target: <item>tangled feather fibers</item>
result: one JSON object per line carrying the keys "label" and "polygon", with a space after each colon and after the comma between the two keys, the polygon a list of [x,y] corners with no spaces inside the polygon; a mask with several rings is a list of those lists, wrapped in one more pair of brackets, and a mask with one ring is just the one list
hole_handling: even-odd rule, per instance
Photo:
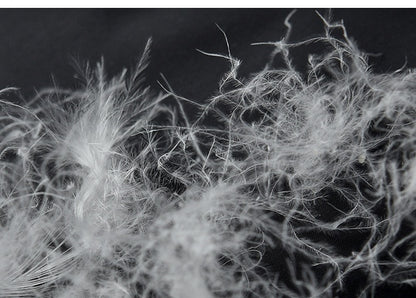
{"label": "tangled feather fibers", "polygon": [[[416,73],[409,68],[390,73],[373,73],[366,57],[348,37],[343,25],[322,18],[325,30],[321,36],[297,42],[290,41],[291,24],[287,18],[287,34],[280,41],[261,43],[273,50],[270,61],[263,70],[243,79],[238,76],[239,61],[230,54],[206,54],[226,59],[231,67],[221,81],[217,94],[203,103],[195,103],[176,94],[165,83],[160,95],[143,86],[144,70],[149,58],[150,40],[137,68],[107,79],[102,62],[85,71],[85,84],[77,90],[46,89],[31,100],[17,103],[10,88],[1,91],[0,112],[0,297],[331,297],[342,294],[349,277],[358,275],[363,277],[354,296],[373,295],[379,286],[416,285]],[[301,72],[292,60],[291,49],[320,44],[322,52],[309,55]],[[185,105],[199,108],[199,114],[193,118],[185,113]],[[275,66],[278,57],[283,65]],[[334,32],[343,32],[336,38]]]}

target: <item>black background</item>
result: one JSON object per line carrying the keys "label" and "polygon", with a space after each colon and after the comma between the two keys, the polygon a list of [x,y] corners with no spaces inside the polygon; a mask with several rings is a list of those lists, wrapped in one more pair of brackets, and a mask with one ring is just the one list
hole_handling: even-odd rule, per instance
{"label": "black background", "polygon": [[[151,64],[147,72],[148,83],[156,88],[162,72],[176,92],[191,99],[202,100],[215,93],[220,78],[228,66],[226,60],[205,56],[195,49],[218,53],[226,53],[226,44],[222,34],[215,24],[219,25],[227,34],[232,54],[243,61],[240,71],[241,76],[260,70],[267,61],[271,48],[266,46],[250,46],[254,42],[279,40],[285,33],[284,19],[292,9],[1,9],[0,14],[0,87],[18,87],[26,98],[33,96],[36,90],[56,84],[62,87],[76,87],[79,82],[73,77],[76,73],[72,60],[97,62],[104,56],[107,70],[110,75],[117,74],[124,67],[133,67],[140,55],[148,38],[153,37]],[[416,67],[416,53],[413,49],[416,44],[416,11],[411,9],[334,9],[331,16],[335,20],[343,19],[349,34],[365,52],[383,54],[370,60],[376,71],[393,71],[407,62],[408,67]],[[297,41],[323,32],[323,23],[313,9],[298,9],[291,21],[293,25],[292,41]],[[328,14],[328,9],[318,9],[323,15]]]}
{"label": "black background", "polygon": [[[72,60],[98,62],[104,56],[108,75],[115,75],[125,67],[133,67],[142,52],[148,38],[152,36],[151,62],[147,71],[147,82],[156,90],[161,90],[157,83],[162,72],[176,93],[191,99],[200,101],[215,93],[221,76],[228,68],[227,61],[219,58],[209,57],[199,53],[196,49],[218,53],[226,53],[226,42],[216,23],[225,31],[228,37],[232,54],[243,61],[240,72],[243,76],[261,70],[268,60],[271,48],[264,46],[250,46],[252,42],[277,41],[285,34],[284,18],[290,13],[289,9],[67,9],[1,9],[0,14],[0,88],[18,87],[25,98],[30,99],[38,90],[56,84],[65,88],[75,88],[79,84]],[[407,63],[407,67],[416,67],[416,11],[411,9],[336,9],[331,11],[333,20],[343,19],[349,34],[363,51],[380,54],[369,59],[375,72],[394,71]],[[291,20],[293,27],[292,41],[297,41],[323,33],[323,23],[313,9],[299,9]],[[410,297],[413,291],[410,287],[380,288],[377,292],[377,297]],[[353,278],[348,285],[347,296],[353,296],[355,282]],[[273,251],[267,257],[271,263],[278,251]],[[328,14],[328,9],[318,9],[324,15]],[[275,262],[273,265],[277,271],[279,265]],[[299,57],[306,53],[298,52]]]}

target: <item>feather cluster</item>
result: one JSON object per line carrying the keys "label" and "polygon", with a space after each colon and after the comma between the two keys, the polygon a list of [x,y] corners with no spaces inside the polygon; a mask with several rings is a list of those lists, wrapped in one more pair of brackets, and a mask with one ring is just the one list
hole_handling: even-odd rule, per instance
{"label": "feather cluster", "polygon": [[[238,76],[239,61],[230,54],[209,54],[226,59],[232,65],[221,81],[218,94],[201,104],[178,96],[168,88],[158,95],[143,86],[143,72],[149,58],[149,42],[136,69],[107,79],[102,62],[93,69],[87,67],[85,85],[76,90],[47,89],[30,101],[17,103],[9,99],[0,99],[0,297],[332,297],[341,293],[352,276],[364,276],[354,296],[373,295],[380,285],[416,285],[416,72],[406,69],[381,74],[372,72],[366,57],[348,37],[343,24],[324,20],[324,35],[298,42],[290,42],[291,24],[287,18],[287,34],[280,41],[261,43],[273,49],[270,62],[263,70],[244,79]],[[292,60],[291,49],[312,44],[322,45],[321,54],[309,55],[301,72]],[[185,113],[184,105],[198,106],[199,114],[193,118]],[[2,98],[10,98],[13,89],[1,90]],[[339,38],[334,37],[333,30],[343,32]],[[278,56],[284,65],[275,65]]]}

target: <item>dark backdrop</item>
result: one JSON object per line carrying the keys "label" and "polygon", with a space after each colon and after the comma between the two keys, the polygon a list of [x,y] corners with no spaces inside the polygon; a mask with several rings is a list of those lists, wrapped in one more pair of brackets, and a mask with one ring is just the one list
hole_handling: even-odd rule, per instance
{"label": "dark backdrop", "polygon": [[[163,73],[177,93],[187,97],[200,100],[214,93],[223,72],[227,70],[228,65],[226,60],[205,56],[196,51],[197,48],[209,52],[226,53],[226,46],[223,36],[215,24],[219,25],[227,34],[230,44],[232,54],[243,61],[240,71],[242,75],[261,69],[267,61],[270,47],[250,46],[250,43],[264,41],[276,41],[284,35],[286,29],[283,23],[291,9],[70,9],[2,9],[0,13],[0,88],[9,87],[19,87],[26,98],[32,96],[36,90],[52,85],[54,80],[61,87],[75,87],[77,82],[74,78],[73,58],[83,61],[98,62],[103,55],[109,74],[115,74],[125,67],[132,67],[140,55],[148,38],[153,37],[152,58],[147,74],[148,83],[157,87],[155,83],[160,78],[159,73]],[[416,44],[416,11],[409,9],[336,9],[332,11],[334,20],[343,19],[350,36],[356,40],[361,49],[373,53],[382,53],[380,57],[371,58],[378,71],[399,69],[406,61],[410,67],[416,66],[416,53],[413,49]],[[292,40],[298,40],[323,32],[322,22],[313,9],[299,9],[292,19],[293,29]],[[326,14],[328,10],[319,9],[322,14]]]}
{"label": "dark backdrop", "polygon": [[[19,87],[23,96],[29,98],[35,94],[36,90],[56,84],[63,87],[76,87],[79,82],[73,77],[76,73],[71,60],[96,62],[105,57],[106,67],[110,75],[116,74],[124,67],[132,67],[140,56],[148,38],[152,37],[151,63],[147,72],[147,83],[158,89],[157,81],[163,73],[177,94],[200,101],[215,93],[220,78],[228,66],[227,61],[202,55],[196,49],[212,52],[226,53],[226,44],[223,36],[215,24],[219,25],[227,33],[232,54],[243,61],[241,68],[242,76],[260,70],[268,60],[271,48],[250,46],[254,42],[279,40],[285,33],[284,19],[291,9],[78,9],[24,9],[16,10],[2,9],[0,13],[0,88]],[[407,62],[408,67],[416,67],[416,11],[409,9],[377,9],[336,9],[332,11],[334,21],[343,19],[350,36],[356,41],[360,48],[368,52],[381,54],[370,59],[375,71],[392,71],[401,67]],[[300,40],[323,32],[322,22],[313,9],[300,9],[292,18],[293,29],[292,40]],[[398,289],[380,288],[377,297],[410,297],[413,291],[409,286]],[[276,270],[279,265],[275,258],[280,252],[271,250],[267,258]],[[355,282],[353,278],[348,285],[345,297],[353,295]],[[321,14],[327,14],[328,10],[320,9]]]}

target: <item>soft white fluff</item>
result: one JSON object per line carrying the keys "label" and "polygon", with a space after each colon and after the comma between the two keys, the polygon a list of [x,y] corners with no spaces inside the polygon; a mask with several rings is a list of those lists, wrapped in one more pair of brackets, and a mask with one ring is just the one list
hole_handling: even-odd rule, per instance
{"label": "soft white fluff", "polygon": [[[333,297],[348,277],[362,271],[368,277],[356,295],[373,294],[377,286],[387,283],[415,285],[416,163],[415,159],[416,123],[416,75],[411,69],[382,74],[372,72],[364,55],[348,37],[342,23],[332,23],[322,18],[325,28],[323,36],[299,42],[290,42],[290,15],[285,22],[289,32],[280,41],[261,43],[274,48],[270,62],[263,70],[244,79],[238,77],[239,61],[230,55],[205,54],[226,58],[232,67],[221,81],[218,94],[200,106],[200,115],[195,120],[185,114],[183,105],[191,102],[169,91],[159,96],[142,87],[142,74],[148,59],[150,40],[136,69],[111,79],[106,78],[102,61],[95,69],[86,68],[86,85],[78,90],[45,90],[29,102],[20,104],[1,99],[0,123],[0,295],[6,297],[262,297]],[[311,43],[322,44],[322,54],[309,56],[307,72],[299,72],[291,59],[290,50]],[[272,248],[279,251],[277,273],[263,259],[264,252]],[[169,97],[175,98],[180,115],[163,101]],[[208,116],[218,120],[217,127],[205,127],[204,122]],[[273,67],[273,58],[280,55],[285,66]],[[359,236],[350,247],[343,245],[351,235]],[[343,31],[343,38],[334,38],[331,33],[335,29]],[[13,89],[4,89],[1,94],[11,93]]]}

